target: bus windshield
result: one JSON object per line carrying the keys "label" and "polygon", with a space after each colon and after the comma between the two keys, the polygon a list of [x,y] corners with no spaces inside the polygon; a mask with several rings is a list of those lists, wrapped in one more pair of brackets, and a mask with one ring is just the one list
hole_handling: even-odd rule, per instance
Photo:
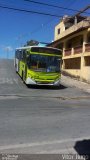
{"label": "bus windshield", "polygon": [[36,54],[31,54],[27,59],[27,64],[29,69],[39,72],[41,71],[42,72],[60,72],[60,57],[56,56],[51,56]]}
{"label": "bus windshield", "polygon": [[43,47],[32,47],[31,50],[31,52],[42,53],[54,54],[61,55],[62,53],[60,50],[51,48]]}

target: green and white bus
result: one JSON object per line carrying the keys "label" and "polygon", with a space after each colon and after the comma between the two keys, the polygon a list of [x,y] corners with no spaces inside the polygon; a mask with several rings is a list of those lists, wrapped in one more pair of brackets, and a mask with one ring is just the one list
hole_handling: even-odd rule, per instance
{"label": "green and white bus", "polygon": [[28,85],[48,85],[59,86],[60,84],[61,73],[61,69],[62,51],[59,49],[54,48],[50,47],[46,47],[32,46],[29,46],[25,47],[17,48],[15,51],[15,56],[14,63],[16,71],[21,77],[24,82]]}

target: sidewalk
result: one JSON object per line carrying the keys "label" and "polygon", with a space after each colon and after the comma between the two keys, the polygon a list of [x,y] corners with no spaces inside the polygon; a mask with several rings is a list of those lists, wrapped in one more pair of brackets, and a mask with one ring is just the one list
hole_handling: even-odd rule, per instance
{"label": "sidewalk", "polygon": [[[19,154],[44,154],[42,155],[47,154],[56,154],[63,155],[61,154],[76,155],[90,155],[90,137],[82,137],[80,138],[76,138],[66,139],[51,141],[47,141],[32,143],[16,144],[14,145],[0,146],[0,153],[5,154],[11,153],[12,154],[16,154],[14,153]],[[75,160],[77,159],[74,156]],[[62,156],[61,159],[62,160],[63,160]],[[74,160],[73,158],[70,160]]]}
{"label": "sidewalk", "polygon": [[74,87],[84,90],[86,92],[90,93],[90,84],[80,81],[74,78],[70,78],[72,77],[62,75],[61,79],[61,83],[64,84],[68,86]]}

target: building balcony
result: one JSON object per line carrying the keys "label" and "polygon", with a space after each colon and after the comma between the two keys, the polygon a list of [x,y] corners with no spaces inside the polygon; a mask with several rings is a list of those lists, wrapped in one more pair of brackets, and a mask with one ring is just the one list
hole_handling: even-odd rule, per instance
{"label": "building balcony", "polygon": [[81,54],[83,51],[83,46],[81,45],[73,48],[67,49],[64,51],[64,56],[68,56],[72,55]]}
{"label": "building balcony", "polygon": [[81,46],[74,47],[74,54],[81,54],[83,51],[83,46],[79,45]]}
{"label": "building balcony", "polygon": [[64,56],[68,56],[71,55],[72,49],[70,48],[71,49],[66,49],[64,52]]}
{"label": "building balcony", "polygon": [[90,43],[86,43],[88,44],[85,44],[85,51],[83,53],[83,47],[84,46],[80,45],[76,47],[73,47],[69,49],[65,49],[64,52],[64,57],[69,56],[78,56],[78,54],[80,54],[84,53],[84,56],[88,56],[86,55],[90,56]]}
{"label": "building balcony", "polygon": [[86,43],[88,44],[85,44],[85,52],[90,52],[90,43]]}

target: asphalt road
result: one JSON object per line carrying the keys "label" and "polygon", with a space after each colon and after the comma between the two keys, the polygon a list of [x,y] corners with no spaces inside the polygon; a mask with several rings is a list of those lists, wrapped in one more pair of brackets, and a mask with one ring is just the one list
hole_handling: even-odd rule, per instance
{"label": "asphalt road", "polygon": [[71,86],[67,86],[66,84],[61,82],[60,88],[42,87],[36,87],[28,88],[22,81],[19,76],[15,72],[13,64],[13,60],[0,60],[0,152],[4,152],[27,153],[57,153],[69,151],[69,150],[77,141],[85,139],[90,139],[90,94],[84,92],[78,89]]}

